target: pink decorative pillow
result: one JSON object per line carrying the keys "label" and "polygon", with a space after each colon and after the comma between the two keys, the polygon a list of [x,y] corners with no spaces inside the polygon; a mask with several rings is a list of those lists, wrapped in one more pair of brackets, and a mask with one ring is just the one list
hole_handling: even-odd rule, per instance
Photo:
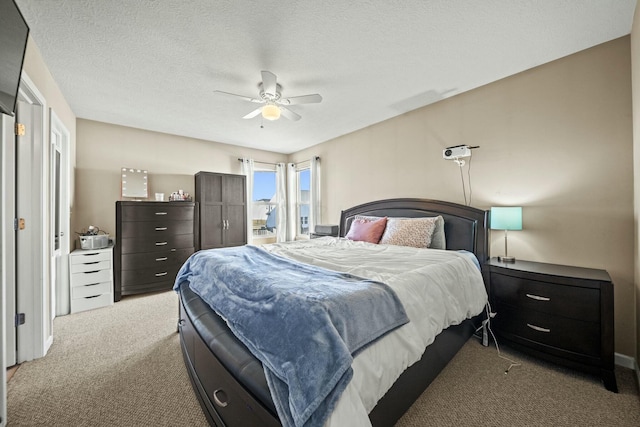
{"label": "pink decorative pillow", "polygon": [[378,243],[385,229],[387,221],[387,217],[384,217],[379,219],[371,221],[371,220],[357,218],[352,221],[350,229],[346,236],[347,239],[358,241],[363,241],[376,244]]}
{"label": "pink decorative pillow", "polygon": [[387,223],[384,233],[378,243],[382,244],[405,246],[420,248],[427,248],[430,246],[433,234],[436,227],[437,217],[429,217],[427,218],[404,219],[390,218]]}

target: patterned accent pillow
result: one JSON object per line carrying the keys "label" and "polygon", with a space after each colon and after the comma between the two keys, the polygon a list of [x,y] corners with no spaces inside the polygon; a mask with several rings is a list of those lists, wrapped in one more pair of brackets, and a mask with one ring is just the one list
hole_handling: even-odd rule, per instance
{"label": "patterned accent pillow", "polygon": [[379,243],[383,244],[414,247],[419,248],[427,248],[431,245],[432,236],[436,227],[437,217],[413,218],[409,219],[389,218],[387,222],[386,228],[381,238]]}
{"label": "patterned accent pillow", "polygon": [[382,235],[385,230],[388,218],[384,217],[374,220],[364,219],[356,217],[352,222],[349,231],[345,237],[348,239],[356,241],[363,241],[376,244],[379,242]]}
{"label": "patterned accent pillow", "polygon": [[[429,248],[446,250],[446,237],[444,228],[445,222],[443,217],[440,215],[436,217],[424,217],[416,218],[396,217],[398,218],[393,217],[390,219],[413,219],[418,220],[435,218],[435,228],[432,235],[430,245],[428,246]],[[381,218],[382,217],[360,215],[356,215],[354,219],[360,219],[368,221],[373,221]]]}

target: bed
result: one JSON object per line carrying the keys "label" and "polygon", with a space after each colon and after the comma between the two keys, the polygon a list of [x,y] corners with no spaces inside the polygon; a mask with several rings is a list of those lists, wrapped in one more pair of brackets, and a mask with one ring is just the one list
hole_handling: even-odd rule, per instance
{"label": "bed", "polygon": [[[280,426],[281,422],[269,389],[262,364],[231,331],[225,321],[184,281],[175,285],[180,297],[180,310],[179,327],[183,356],[195,392],[210,424],[221,426]],[[340,415],[332,416],[326,425],[339,425],[348,418],[350,425],[391,426],[399,419],[473,334],[481,320],[482,313],[475,308],[478,313],[452,325],[439,332],[417,360],[399,375],[376,403],[363,420],[361,414],[350,414],[348,410]],[[340,238],[346,237],[356,216],[400,218],[443,217],[447,252],[467,251],[476,255],[481,272],[488,257],[488,212],[448,202],[419,199],[389,199],[359,205],[342,212],[340,222]],[[313,242],[312,246],[348,245],[344,238],[335,241]],[[345,396],[336,406],[340,408],[346,405],[341,404]],[[278,255],[279,248],[276,244],[273,250]],[[359,354],[356,361],[364,357]]]}

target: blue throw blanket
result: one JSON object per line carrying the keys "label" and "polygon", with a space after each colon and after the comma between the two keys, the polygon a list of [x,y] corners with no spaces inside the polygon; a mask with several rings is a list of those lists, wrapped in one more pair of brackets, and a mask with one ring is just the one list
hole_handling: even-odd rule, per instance
{"label": "blue throw blanket", "polygon": [[408,318],[394,291],[387,285],[297,262],[273,255],[255,246],[238,247],[201,251],[192,255],[182,267],[177,276],[174,289],[187,279],[192,290],[196,293],[224,318],[232,331],[263,364],[268,385],[283,426],[322,426],[353,375],[351,365],[354,354],[376,339],[393,329],[408,322]]}

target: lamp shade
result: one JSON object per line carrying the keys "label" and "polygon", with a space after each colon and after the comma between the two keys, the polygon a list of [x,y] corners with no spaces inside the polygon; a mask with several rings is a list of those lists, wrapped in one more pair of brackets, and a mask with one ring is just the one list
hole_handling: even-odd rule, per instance
{"label": "lamp shade", "polygon": [[522,230],[522,207],[492,207],[490,215],[490,228],[500,230]]}

